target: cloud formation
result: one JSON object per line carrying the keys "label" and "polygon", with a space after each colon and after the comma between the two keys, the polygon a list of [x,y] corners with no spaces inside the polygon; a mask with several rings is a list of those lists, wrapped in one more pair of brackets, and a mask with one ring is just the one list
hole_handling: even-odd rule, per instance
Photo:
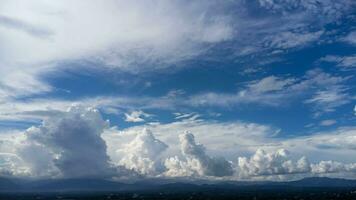
{"label": "cloud formation", "polygon": [[337,66],[342,67],[345,69],[349,68],[353,68],[356,67],[356,55],[342,56],[332,55],[328,55],[320,59],[320,61],[335,63]]}
{"label": "cloud formation", "polygon": [[343,173],[354,172],[352,173],[356,172],[356,163],[346,164],[340,162],[330,161],[321,161],[320,163],[314,164],[311,165],[312,172],[316,174],[322,174],[335,173],[339,173],[341,172]]}
{"label": "cloud formation", "polygon": [[125,113],[125,121],[130,122],[144,122],[145,120],[144,118],[150,117],[151,115],[144,112],[140,110],[138,111],[133,111],[130,113]]}
{"label": "cloud formation", "polygon": [[78,107],[71,107],[68,111],[62,113],[57,116],[53,116],[43,122],[42,126],[29,128],[25,133],[26,137],[23,143],[19,148],[18,152],[20,156],[25,162],[30,164],[31,171],[35,174],[42,173],[46,173],[57,176],[70,177],[105,177],[115,172],[110,163],[110,159],[106,152],[106,143],[101,137],[104,128],[108,127],[108,122],[103,120],[98,110],[91,108],[86,109]]}
{"label": "cloud formation", "polygon": [[233,174],[233,170],[230,162],[229,162],[222,157],[211,157],[206,154],[206,151],[204,146],[200,144],[196,144],[195,139],[193,134],[187,132],[179,136],[181,146],[181,151],[185,159],[185,161],[180,160],[176,157],[169,158],[165,161],[165,165],[169,170],[165,173],[169,176],[181,176],[194,175],[196,174],[200,176],[215,176],[219,177],[226,176],[230,176]]}
{"label": "cloud formation", "polygon": [[[350,51],[355,43],[355,30],[348,25],[354,16],[355,0],[252,0],[218,1],[214,0],[130,1],[121,0],[85,1],[2,0],[0,8],[0,129],[12,128],[23,129],[12,138],[0,138],[0,170],[2,174],[44,177],[81,177],[94,176],[113,177],[135,173],[150,177],[181,176],[232,178],[279,175],[284,174],[316,174],[352,172],[353,155],[356,148],[355,127],[339,128],[332,132],[315,133],[315,129],[331,129],[338,125],[352,125],[354,119],[355,79],[351,73],[355,70],[356,56]],[[123,129],[108,126],[98,110],[116,122],[124,119]],[[298,157],[305,155],[312,161],[311,170],[303,170],[303,166],[308,166],[306,159],[297,160],[285,150],[277,149],[286,149],[298,153]],[[263,120],[259,114],[276,113],[265,125],[237,120]],[[310,107],[313,116],[294,121],[305,114],[305,107]],[[273,127],[283,122],[282,128],[295,129],[287,133]],[[65,111],[72,104],[97,108],[89,109],[74,107]],[[155,122],[146,122],[153,116],[143,111],[155,112]],[[88,90],[80,90],[84,81],[89,81]],[[285,105],[289,105],[288,118],[283,117]],[[297,132],[304,124],[311,124],[306,131]],[[195,134],[178,135],[186,130]],[[290,70],[290,65],[299,65]],[[257,112],[249,113],[251,108]]]}
{"label": "cloud formation", "polygon": [[[290,49],[298,49],[314,43],[326,34],[325,27],[330,23],[338,22],[340,18],[349,14],[355,4],[351,0],[333,1],[328,0],[320,2],[314,0],[302,1],[298,0],[288,1],[273,0],[243,1],[230,1],[218,2],[213,0],[205,1],[151,1],[143,3],[135,0],[130,2],[110,0],[104,2],[98,1],[73,1],[48,2],[37,0],[26,1],[18,0],[4,0],[2,3],[0,21],[2,44],[0,48],[0,72],[3,76],[0,82],[0,99],[6,97],[29,96],[53,91],[51,85],[44,80],[44,76],[48,76],[69,70],[75,70],[71,64],[87,62],[94,63],[98,70],[111,69],[133,73],[162,70],[171,67],[178,66],[182,61],[186,61],[206,55],[211,58],[213,50],[228,50],[228,54],[235,58],[248,55],[268,55],[272,52],[278,52],[282,53]],[[343,41],[353,41],[354,36],[351,31]],[[227,48],[218,46],[228,41],[233,41]],[[257,9],[262,16],[254,16]]]}
{"label": "cloud formation", "polygon": [[[124,71],[135,72],[165,68],[167,63],[176,63],[200,55],[204,52],[204,47],[231,39],[234,31],[230,23],[230,17],[218,10],[213,1],[199,1],[195,2],[185,1],[172,1],[168,2],[160,1],[147,2],[143,3],[139,1],[121,1],[109,0],[104,2],[98,1],[75,1],[46,2],[38,0],[24,1],[19,0],[13,1],[6,0],[2,2],[0,21],[2,44],[0,48],[0,73],[4,76],[0,81],[0,96],[2,92],[8,95],[31,95],[51,91],[49,84],[42,80],[42,75],[55,71],[61,71],[71,67],[63,66],[62,62],[70,62],[75,63],[79,60],[93,62],[102,68],[117,68]],[[4,80],[12,80],[11,83]]]}
{"label": "cloud formation", "polygon": [[306,173],[310,172],[310,165],[308,160],[304,157],[300,158],[298,161],[294,161],[291,159],[288,151],[284,149],[280,149],[275,152],[271,153],[266,152],[259,148],[251,158],[241,157],[238,158],[238,167],[237,172],[240,177],[260,176],[271,175],[280,175],[302,173]]}
{"label": "cloud formation", "polygon": [[268,76],[257,80],[251,81],[246,83],[243,88],[233,93],[223,93],[209,92],[191,96],[187,103],[193,106],[212,106],[229,107],[244,104],[258,104],[275,107],[290,103],[295,99],[302,96],[306,99],[303,103],[312,105],[312,108],[315,116],[319,116],[324,113],[335,111],[340,106],[350,103],[352,98],[348,91],[350,87],[347,85],[348,77],[338,76],[325,72],[318,68],[306,71],[304,76],[298,78],[296,77],[286,77]]}
{"label": "cloud formation", "polygon": [[[351,159],[349,163],[323,159],[323,155],[335,154],[348,152],[352,156],[355,148],[354,142],[355,130],[339,130],[339,132],[284,140],[268,137],[271,131],[267,128],[251,124],[216,124],[199,120],[184,120],[169,124],[156,124],[141,126],[121,131],[109,126],[108,122],[104,120],[98,110],[92,108],[72,107],[66,111],[58,113],[46,119],[40,126],[31,128],[26,131],[1,140],[0,145],[0,171],[2,175],[44,178],[66,178],[89,177],[103,178],[138,177],[180,177],[206,179],[241,180],[241,179],[270,180],[282,176],[286,179],[292,179],[297,176],[301,177],[310,176],[327,176],[331,174],[342,177],[346,174],[350,177],[354,177],[356,168],[355,162]],[[316,154],[320,161],[311,163],[304,155],[299,158],[285,149],[294,150],[299,149],[298,153]],[[188,129],[196,132],[198,136],[209,148],[197,143],[193,134],[188,132],[178,135],[179,131]],[[147,129],[141,129],[145,127],[155,130],[155,135]],[[239,141],[239,144],[230,144],[234,141]],[[302,151],[299,147],[307,145]]]}
{"label": "cloud formation", "polygon": [[163,171],[162,163],[160,163],[160,154],[169,147],[166,144],[159,140],[155,138],[151,131],[147,129],[143,129],[141,133],[138,133],[136,137],[128,144],[123,146],[122,149],[118,149],[116,153],[123,155],[119,163],[120,164],[131,170],[134,170],[142,174],[151,176],[156,175],[161,171]]}
{"label": "cloud formation", "polygon": [[356,31],[351,31],[353,32],[350,32],[347,36],[343,38],[343,42],[344,41],[352,45],[356,45]]}

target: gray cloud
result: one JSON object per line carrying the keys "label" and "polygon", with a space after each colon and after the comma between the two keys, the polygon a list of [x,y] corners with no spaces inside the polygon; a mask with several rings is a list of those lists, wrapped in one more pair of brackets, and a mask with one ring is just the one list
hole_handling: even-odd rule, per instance
{"label": "gray cloud", "polygon": [[30,163],[31,170],[35,173],[48,171],[49,172],[57,170],[59,176],[70,177],[80,177],[84,176],[89,177],[103,177],[112,175],[115,169],[111,166],[109,157],[106,152],[106,143],[101,137],[104,128],[108,126],[107,122],[103,120],[100,114],[97,110],[90,108],[86,109],[78,107],[71,107],[67,112],[63,112],[62,115],[51,117],[44,121],[42,125],[38,127],[32,127],[26,131],[26,139],[19,149],[19,154],[26,162]]}
{"label": "gray cloud", "polygon": [[312,164],[311,167],[313,173],[318,174],[337,173],[355,173],[356,171],[356,163],[347,164],[339,162],[331,161],[322,161],[316,164]]}
{"label": "gray cloud", "polygon": [[19,30],[31,35],[32,36],[42,38],[46,38],[50,37],[53,33],[51,30],[38,26],[33,25],[24,21],[9,17],[1,15],[0,16],[0,26],[5,26],[5,27],[17,30]]}

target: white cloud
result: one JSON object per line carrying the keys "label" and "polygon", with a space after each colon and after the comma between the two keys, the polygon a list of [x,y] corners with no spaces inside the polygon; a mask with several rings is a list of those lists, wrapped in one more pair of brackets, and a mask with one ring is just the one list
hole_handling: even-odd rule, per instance
{"label": "white cloud", "polygon": [[182,161],[175,157],[168,158],[165,162],[165,166],[169,169],[165,174],[168,176],[190,176],[194,175],[205,176],[215,176],[219,177],[226,176],[230,176],[233,174],[233,170],[230,162],[229,162],[222,157],[211,157],[206,154],[206,151],[204,146],[200,144],[196,144],[195,139],[193,134],[186,132],[186,133],[179,135],[181,146],[181,151],[185,159]]}
{"label": "white cloud", "polygon": [[281,146],[293,152],[297,152],[304,155],[308,156],[312,161],[316,162],[324,160],[334,160],[340,162],[356,162],[352,157],[355,152],[356,148],[355,144],[356,140],[356,131],[355,127],[345,127],[343,128],[339,128],[335,130],[327,132],[315,132],[309,136],[304,136],[292,138],[285,140],[281,141]]}
{"label": "white cloud", "polygon": [[284,79],[274,76],[269,76],[260,80],[251,82],[247,86],[252,93],[260,93],[277,91],[282,90],[291,85],[295,82],[295,80],[291,78]]}
{"label": "white cloud", "polygon": [[[180,131],[186,130],[193,133],[207,148],[209,152],[214,152],[214,155],[222,155],[229,160],[234,160],[237,155],[248,155],[260,148],[268,150],[275,150],[283,148],[300,155],[305,155],[313,161],[336,159],[341,162],[342,161],[355,162],[353,155],[356,148],[355,144],[356,134],[354,127],[344,128],[340,128],[330,132],[318,132],[308,136],[303,136],[287,138],[283,138],[278,137],[279,133],[278,129],[263,125],[236,121],[232,122],[202,121],[182,121],[165,124],[156,124],[133,127],[123,131],[120,139],[129,138],[130,134],[138,132],[142,127],[146,127],[152,130],[157,138],[169,145],[168,155],[175,155],[180,148],[177,143],[177,139]],[[116,139],[113,143],[120,144]]]}
{"label": "white cloud", "polygon": [[168,147],[165,143],[155,138],[153,134],[147,129],[143,129],[142,133],[138,133],[136,137],[128,144],[123,146],[122,149],[118,149],[116,153],[123,155],[119,163],[129,169],[134,170],[142,174],[149,175],[156,175],[163,170],[163,168],[160,162],[159,157],[162,152]]}
{"label": "white cloud", "polygon": [[[349,77],[334,76],[319,69],[314,69],[306,72],[306,73],[303,77],[288,78],[272,76],[268,76],[258,80],[249,82],[241,89],[234,93],[220,93],[210,92],[191,96],[187,103],[193,106],[218,106],[227,107],[252,103],[270,106],[280,106],[291,102],[294,98],[303,96],[303,98],[308,97],[303,103],[312,104],[316,113],[332,112],[338,107],[350,103],[351,97],[348,92],[348,86],[345,84]],[[306,95],[314,94],[310,97],[305,96]]]}
{"label": "white cloud", "polygon": [[320,163],[314,164],[311,165],[312,171],[313,173],[318,174],[338,173],[356,172],[356,163],[347,164],[339,162],[331,161],[321,161]]}
{"label": "white cloud", "polygon": [[[5,121],[14,121],[37,122],[50,116],[55,115],[59,112],[64,111],[70,106],[75,105],[86,107],[95,107],[108,114],[125,114],[124,110],[131,110],[139,108],[145,109],[145,108],[168,109],[172,109],[173,102],[169,99],[146,97],[138,97],[116,96],[96,96],[98,97],[85,98],[74,100],[68,100],[45,98],[33,98],[26,100],[16,100],[6,101],[0,104],[0,120]],[[150,114],[145,113],[145,117],[150,117]],[[139,113],[142,111],[136,111]]]}
{"label": "white cloud", "polygon": [[325,0],[322,1],[310,0],[260,0],[258,1],[260,6],[266,9],[276,13],[281,13],[284,15],[288,15],[292,14],[297,11],[306,13],[311,14],[319,14],[323,19],[328,21],[337,19],[341,17],[345,11],[352,8],[353,4],[352,0],[341,1]]}
{"label": "white cloud", "polygon": [[[69,66],[62,64],[68,62],[87,61],[94,62],[101,67],[113,67],[121,70],[135,72],[139,70],[149,70],[154,66],[161,68],[167,63],[176,63],[197,56],[204,52],[204,47],[231,39],[234,35],[229,16],[217,10],[214,2],[198,1],[200,2],[156,1],[143,3],[139,1],[117,1],[111,0],[103,2],[99,1],[70,1],[50,2],[39,0],[26,1],[18,0],[12,1],[4,0],[0,9],[0,36],[1,40],[0,55],[0,72],[3,76],[0,82],[0,96],[31,95],[51,91],[51,86],[42,80],[42,76],[55,71],[62,71]],[[215,12],[210,12],[213,8]]]}
{"label": "white cloud", "polygon": [[128,114],[129,113],[125,113],[125,121],[130,122],[143,122],[146,120],[143,118],[147,118],[151,116],[151,115],[144,112],[140,110],[138,111],[132,111],[132,112]]}
{"label": "white cloud", "polygon": [[[279,137],[273,128],[257,124],[238,122],[222,122],[198,120],[186,120],[165,124],[146,124],[118,131],[115,127],[108,127],[108,123],[104,121],[97,110],[73,107],[68,111],[49,117],[40,126],[31,128],[24,133],[12,133],[0,139],[0,171],[4,174],[17,176],[56,177],[131,176],[134,171],[143,175],[156,177],[173,176],[182,176],[208,178],[237,179],[258,177],[263,178],[278,176],[293,178],[295,174],[312,175],[327,175],[331,173],[339,177],[344,177],[347,172],[349,178],[354,177],[356,159],[354,158],[356,133],[354,127],[339,129],[333,132],[315,133],[309,136],[301,136],[290,138]],[[184,130],[192,131],[204,145],[195,142],[195,137],[189,133],[179,135]],[[146,130],[141,130],[145,127],[154,131],[155,135]],[[309,165],[307,159],[303,155],[309,158],[313,164]],[[295,153],[289,154],[285,149]]]}
{"label": "white cloud", "polygon": [[177,155],[174,153],[180,151],[180,147],[178,142],[179,134],[184,131],[192,132],[198,138],[200,142],[207,146],[209,151],[210,150],[217,153],[220,152],[226,154],[227,158],[232,159],[237,151],[246,152],[253,151],[263,143],[267,145],[272,141],[270,137],[271,137],[277,134],[279,130],[266,125],[236,121],[228,122],[208,121],[196,119],[197,120],[183,120],[165,124],[158,123],[136,126],[122,130],[119,135],[114,133],[108,135],[104,134],[103,137],[110,137],[107,139],[109,148],[122,144],[128,143],[137,134],[141,132],[142,128],[146,128],[155,133],[155,137],[170,146],[166,153],[169,155]]}
{"label": "white cloud", "polygon": [[348,68],[356,67],[356,55],[344,56],[328,55],[320,59],[320,61],[336,63],[337,66]]}
{"label": "white cloud", "polygon": [[97,110],[90,108],[86,109],[78,107],[72,107],[67,111],[57,116],[53,116],[43,122],[42,126],[29,128],[25,133],[26,138],[18,149],[18,154],[25,162],[29,164],[32,173],[36,176],[47,174],[52,176],[75,177],[100,177],[111,176],[114,172],[114,168],[111,166],[109,157],[106,152],[106,143],[101,137],[103,130],[108,126],[108,122],[104,121]]}
{"label": "white cloud", "polygon": [[[182,108],[206,107],[210,106],[231,107],[246,104],[259,104],[269,106],[282,106],[292,102],[299,97],[307,98],[302,102],[312,106],[314,112],[314,116],[319,116],[324,113],[334,111],[339,107],[350,103],[352,98],[349,92],[349,88],[346,84],[348,77],[337,76],[324,72],[319,69],[309,70],[303,77],[286,77],[268,76],[258,80],[248,82],[239,90],[235,93],[220,93],[210,92],[188,96],[176,96],[172,97],[166,96],[157,97],[139,96],[134,97],[126,96],[102,96],[72,100],[48,99],[38,98],[34,98],[26,100],[7,100],[0,104],[0,120],[4,122],[18,122],[37,123],[41,120],[65,110],[68,106],[72,105],[91,106],[96,107],[105,113],[120,115],[125,114],[126,121],[137,122],[143,122],[152,116],[142,110],[151,109],[155,109],[176,111]],[[200,118],[200,114],[196,113],[186,113],[176,117],[176,119],[180,119],[189,118],[193,120]],[[131,113],[122,113],[127,110],[132,111]]]}
{"label": "white cloud", "polygon": [[330,126],[335,124],[338,122],[336,120],[328,119],[329,120],[324,120],[320,122],[320,125],[323,126]]}
{"label": "white cloud", "polygon": [[289,155],[289,152],[284,149],[280,149],[275,152],[271,153],[266,152],[262,149],[258,149],[254,155],[249,158],[243,157],[238,157],[238,167],[237,172],[240,177],[262,176],[271,175],[291,174],[302,173],[306,173],[310,172],[310,165],[308,160],[304,156],[297,161],[292,161]]}
{"label": "white cloud", "polygon": [[0,25],[4,26],[4,27],[17,30],[22,31],[32,36],[42,38],[46,38],[50,36],[52,34],[51,31],[41,27],[27,23],[24,21],[19,20],[14,18],[10,18],[5,16],[0,15]]}
{"label": "white cloud", "polygon": [[3,176],[13,176],[18,177],[25,176],[29,176],[31,175],[29,169],[24,165],[22,160],[15,154],[4,153],[0,153],[0,174]]}
{"label": "white cloud", "polygon": [[336,108],[346,104],[350,102],[350,97],[348,93],[346,93],[344,88],[342,88],[335,86],[337,87],[332,87],[328,89],[324,90],[317,91],[311,98],[305,101],[305,103],[309,104],[311,103],[315,105],[317,110],[317,111],[314,116],[318,116],[322,113],[327,112],[331,112],[335,111]]}
{"label": "white cloud", "polygon": [[301,47],[313,42],[317,41],[322,35],[323,31],[312,32],[300,33],[287,31],[289,32],[284,32],[274,35],[267,37],[265,42],[264,43],[265,46],[268,46],[274,48],[285,49],[289,49],[295,47]]}
{"label": "white cloud", "polygon": [[40,71],[42,70],[42,72],[47,71],[46,67],[39,69],[19,69],[12,65],[6,66],[2,65],[0,57],[0,73],[2,74],[2,78],[0,81],[0,102],[4,102],[17,98],[36,94],[48,92],[52,90],[51,86],[41,80],[41,75]]}
{"label": "white cloud", "polygon": [[[283,16],[266,13],[260,18],[253,17],[249,5],[246,1],[226,1],[222,2],[212,1],[153,1],[145,2],[137,1],[109,0],[104,2],[96,0],[92,1],[74,1],[65,0],[58,2],[38,0],[25,1],[21,0],[3,0],[0,10],[0,36],[1,40],[0,55],[0,73],[3,77],[0,81],[0,101],[5,98],[21,96],[28,96],[53,91],[53,87],[42,78],[63,72],[68,69],[80,71],[82,67],[73,67],[72,63],[87,61],[96,65],[99,69],[107,67],[135,73],[145,71],[153,71],[173,66],[178,63],[203,55],[210,54],[212,49],[222,42],[233,40],[236,45],[228,46],[234,56],[254,54],[264,52],[270,53],[274,48],[291,49],[305,46],[318,39],[323,33],[323,26],[331,21],[335,21],[343,15],[347,15],[351,9],[352,2],[347,0],[340,2],[329,1],[317,2],[313,0],[307,1],[258,1],[262,7],[274,11],[283,12]],[[231,12],[231,7],[239,7],[239,12]],[[315,30],[309,30],[312,24]]]}
{"label": "white cloud", "polygon": [[174,118],[178,120],[179,119],[184,119],[189,118],[197,114],[195,113],[184,113],[186,114],[180,113],[175,113],[173,114],[177,117]]}
{"label": "white cloud", "polygon": [[[196,55],[194,45],[201,42],[213,43],[229,39],[232,31],[227,18],[221,13],[213,13],[209,15],[202,15],[215,5],[211,2],[164,2],[160,1],[143,3],[138,1],[108,1],[104,2],[96,1],[87,2],[83,1],[72,2],[68,1],[55,2],[33,1],[4,1],[1,11],[8,21],[15,21],[19,24],[32,24],[39,29],[50,30],[51,34],[48,39],[39,39],[30,34],[23,34],[25,26],[17,26],[3,32],[2,36],[6,39],[3,48],[8,47],[6,54],[10,56],[6,61],[16,57],[17,61],[36,63],[59,60],[76,59],[91,55],[102,61],[120,67],[126,67],[123,65],[135,61],[130,59],[136,58],[152,61],[173,56],[175,60],[182,56]],[[19,40],[13,40],[16,35]],[[171,33],[172,28],[177,31]],[[31,51],[32,47],[38,51]],[[22,7],[17,6],[21,2]]]}

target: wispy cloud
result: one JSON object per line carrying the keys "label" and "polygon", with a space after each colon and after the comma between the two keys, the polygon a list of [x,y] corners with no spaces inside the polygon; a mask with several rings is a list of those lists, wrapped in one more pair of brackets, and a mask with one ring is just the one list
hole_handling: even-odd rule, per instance
{"label": "wispy cloud", "polygon": [[329,89],[317,91],[311,98],[305,101],[305,103],[310,104],[314,104],[316,107],[317,112],[315,113],[316,117],[324,112],[331,112],[335,111],[336,108],[346,104],[350,102],[351,98],[349,94],[345,91],[347,90],[336,86]]}
{"label": "wispy cloud", "polygon": [[351,102],[351,96],[348,92],[348,87],[346,83],[348,77],[335,76],[325,72],[320,69],[314,69],[309,71],[302,77],[284,77],[268,76],[259,80],[248,82],[243,89],[239,90],[235,93],[215,93],[213,92],[196,95],[190,98],[189,103],[195,106],[234,106],[244,104],[257,104],[269,106],[280,106],[292,102],[294,98],[301,97],[306,98],[305,103],[314,105],[317,113],[330,112],[334,111],[338,107]]}
{"label": "wispy cloud", "polygon": [[5,26],[5,27],[21,31],[23,31],[35,37],[44,38],[46,38],[50,37],[53,33],[48,29],[30,24],[23,21],[8,17],[1,15],[0,16],[0,26]]}
{"label": "wispy cloud", "polygon": [[133,111],[130,113],[125,113],[125,121],[130,122],[144,122],[146,117],[147,118],[153,116],[140,110],[137,111]]}
{"label": "wispy cloud", "polygon": [[[19,1],[4,1],[1,10],[0,24],[4,28],[1,33],[2,43],[0,50],[0,72],[5,80],[22,73],[30,82],[11,84],[2,81],[1,92],[3,96],[11,94],[5,87],[18,90],[29,95],[50,91],[50,86],[42,80],[41,76],[49,71],[62,71],[71,66],[63,64],[87,61],[94,63],[99,69],[108,67],[132,73],[136,73],[159,70],[174,67],[178,63],[206,55],[206,59],[214,59],[211,54],[212,50],[228,50],[234,59],[251,55],[258,56],[300,48],[312,43],[322,37],[325,25],[336,21],[350,12],[352,5],[352,1],[325,1],[316,3],[315,1],[259,1],[252,10],[250,2],[240,1],[227,1],[221,2],[211,1],[177,2],[179,1],[165,2],[159,1],[142,3],[137,1],[110,1],[105,2],[63,1],[59,3],[36,1],[21,2],[22,7],[18,7]],[[254,13],[257,8],[268,12],[261,12],[262,17],[255,17]],[[234,41],[221,48],[220,44],[228,41]],[[233,12],[231,7],[238,7],[240,12]],[[45,40],[32,36],[47,37]],[[32,68],[30,73],[27,68]]]}
{"label": "wispy cloud", "polygon": [[340,67],[351,68],[356,67],[356,55],[344,56],[330,55],[328,55],[320,59],[320,61],[327,62],[335,63],[337,67],[338,66]]}
{"label": "wispy cloud", "polygon": [[329,120],[324,120],[320,122],[320,125],[323,126],[329,126],[333,125],[337,123],[337,121],[332,119],[327,119]]}

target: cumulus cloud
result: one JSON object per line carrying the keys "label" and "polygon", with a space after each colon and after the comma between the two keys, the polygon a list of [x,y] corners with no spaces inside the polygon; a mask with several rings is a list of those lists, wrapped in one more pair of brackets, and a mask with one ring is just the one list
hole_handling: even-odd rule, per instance
{"label": "cumulus cloud", "polygon": [[113,173],[115,169],[111,166],[109,157],[106,152],[106,143],[101,137],[103,130],[108,126],[108,122],[103,120],[98,110],[91,108],[86,109],[78,107],[72,107],[67,111],[59,115],[53,116],[44,121],[42,125],[38,127],[32,127],[25,132],[26,138],[18,150],[19,156],[27,163],[28,163],[33,174],[44,173],[48,173],[55,176],[72,177],[105,177]]}
{"label": "cumulus cloud", "polygon": [[165,173],[169,176],[184,176],[197,174],[201,176],[215,176],[219,177],[226,176],[230,176],[234,173],[230,162],[226,160],[222,157],[211,157],[207,154],[204,146],[195,142],[194,135],[188,132],[180,135],[179,137],[181,145],[181,151],[186,161],[180,161],[177,157],[169,158],[165,161],[165,165],[169,170]]}
{"label": "cumulus cloud", "polygon": [[274,175],[290,174],[301,173],[305,173],[310,172],[310,165],[308,160],[304,157],[300,158],[298,161],[294,161],[290,158],[288,150],[282,149],[275,152],[269,153],[259,148],[252,157],[248,158],[244,157],[239,157],[237,166],[238,166],[237,170],[238,176],[243,177],[259,176]]}
{"label": "cumulus cloud", "polygon": [[[353,156],[355,151],[355,129],[344,129],[329,133],[321,133],[310,136],[283,139],[272,137],[276,131],[266,126],[239,122],[221,123],[213,121],[191,120],[186,120],[165,124],[147,124],[119,131],[114,127],[109,127],[107,122],[102,118],[98,110],[91,108],[72,107],[68,110],[49,117],[39,126],[30,128],[23,134],[16,134],[10,137],[3,137],[0,141],[0,171],[2,175],[42,177],[50,177],[55,178],[64,177],[68,178],[83,177],[112,177],[129,176],[139,174],[149,177],[182,177],[231,180],[250,179],[283,176],[292,178],[296,175],[301,176],[327,175],[331,174],[341,177],[348,173],[354,177],[356,166]],[[188,132],[179,135],[179,142],[177,141],[178,133],[182,130],[194,131],[199,139],[204,145],[197,143],[194,135]],[[307,155],[300,158],[292,153],[298,151],[298,155]],[[146,129],[142,130],[145,126],[153,130],[155,134]],[[310,164],[307,157],[314,161]],[[329,160],[335,158],[339,160]]]}
{"label": "cumulus cloud", "polygon": [[313,173],[318,174],[337,173],[343,173],[352,172],[356,172],[356,163],[347,164],[339,162],[333,161],[321,161],[320,163],[314,164],[311,165],[312,171]]}
{"label": "cumulus cloud", "polygon": [[31,176],[31,173],[28,166],[26,166],[21,158],[17,155],[13,153],[0,153],[0,174],[3,176],[9,176],[18,177],[27,176]]}
{"label": "cumulus cloud", "polygon": [[159,140],[155,138],[151,131],[147,129],[143,129],[141,133],[138,133],[136,137],[128,144],[123,146],[124,147],[118,150],[117,149],[117,153],[123,155],[123,156],[119,163],[129,169],[134,170],[142,174],[149,175],[156,175],[163,170],[163,166],[160,162],[160,154],[169,147],[166,144]]}

